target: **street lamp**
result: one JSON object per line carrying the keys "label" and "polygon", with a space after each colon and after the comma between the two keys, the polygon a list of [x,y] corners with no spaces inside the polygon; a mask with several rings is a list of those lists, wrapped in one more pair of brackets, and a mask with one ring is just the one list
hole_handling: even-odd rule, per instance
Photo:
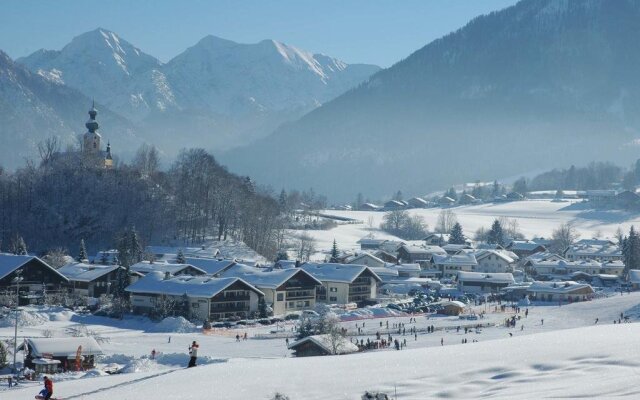
{"label": "street lamp", "polygon": [[17,343],[17,338],[19,315],[19,285],[23,278],[21,275],[23,270],[17,270],[15,273],[16,277],[11,281],[16,283],[16,301],[15,314],[16,312],[15,321],[14,343],[13,360],[13,373],[17,373],[16,363]]}

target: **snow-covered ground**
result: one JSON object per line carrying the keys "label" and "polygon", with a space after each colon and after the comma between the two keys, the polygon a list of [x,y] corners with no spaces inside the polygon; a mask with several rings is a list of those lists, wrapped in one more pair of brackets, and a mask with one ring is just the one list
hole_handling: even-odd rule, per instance
{"label": "snow-covered ground", "polygon": [[[624,395],[634,397],[640,393],[635,384],[640,365],[640,337],[637,333],[640,319],[640,292],[622,295],[614,295],[583,303],[530,305],[528,318],[523,312],[515,328],[506,328],[500,323],[514,313],[495,311],[495,305],[473,307],[477,313],[486,310],[486,318],[475,321],[463,321],[456,317],[417,316],[417,323],[409,323],[409,316],[385,317],[343,322],[352,338],[374,340],[376,331],[387,335],[387,321],[391,336],[407,341],[407,348],[400,351],[388,349],[336,357],[291,358],[283,338],[264,339],[274,327],[251,327],[222,331],[214,335],[205,335],[197,330],[181,333],[156,332],[158,326],[142,318],[132,317],[121,321],[91,316],[80,316],[55,310],[29,310],[39,315],[40,324],[20,327],[19,336],[42,336],[45,330],[54,336],[69,336],[81,326],[101,340],[106,356],[102,363],[125,365],[127,373],[109,377],[98,373],[56,375],[56,394],[65,399],[130,399],[153,398],[192,399],[216,398],[225,399],[270,399],[275,392],[281,392],[293,399],[357,399],[366,390],[380,390],[393,394],[396,389],[398,399],[504,397],[529,398],[594,396],[599,398]],[[0,398],[8,400],[30,398],[37,392],[37,383],[23,383],[20,387],[9,390],[4,385],[0,386]],[[187,345],[193,340],[200,342],[200,367],[185,370]],[[466,334],[456,329],[458,325],[478,323],[485,325],[480,331]],[[12,327],[0,327],[0,340],[13,337]],[[631,324],[612,324],[621,313],[630,317]],[[398,335],[392,326],[403,322],[407,330],[406,336]],[[248,333],[249,340],[237,342],[234,335]],[[152,348],[159,353],[157,360],[149,360]],[[408,333],[413,326],[418,330],[417,338]],[[426,326],[435,326],[435,333],[426,333]],[[288,324],[279,330],[290,331],[292,325]],[[43,315],[53,320],[43,322]],[[190,328],[175,324],[184,331]],[[357,337],[357,327],[363,332]]]}
{"label": "snow-covered ground", "polygon": [[[613,238],[618,227],[627,232],[631,225],[640,225],[640,215],[618,210],[607,211],[590,209],[588,203],[572,200],[557,202],[550,200],[529,200],[516,202],[462,206],[449,208],[456,216],[466,234],[472,236],[479,227],[488,229],[495,218],[504,217],[517,220],[519,229],[528,239],[535,236],[550,237],[553,230],[563,223],[571,222],[583,238],[596,236]],[[394,239],[394,236],[382,232],[379,228],[385,212],[326,210],[326,214],[355,219],[362,222],[358,224],[340,224],[335,228],[324,231],[304,231],[316,239],[316,248],[320,251],[329,251],[335,238],[341,250],[359,250],[358,240],[370,234],[382,239]],[[422,216],[431,229],[435,228],[441,208],[408,210],[410,214]]]}

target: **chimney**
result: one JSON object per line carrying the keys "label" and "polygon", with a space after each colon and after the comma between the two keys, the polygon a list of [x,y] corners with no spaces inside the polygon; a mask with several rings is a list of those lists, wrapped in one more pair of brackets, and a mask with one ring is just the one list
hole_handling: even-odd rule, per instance
{"label": "chimney", "polygon": [[298,268],[300,267],[300,261],[297,259],[295,263],[295,267]]}
{"label": "chimney", "polygon": [[164,280],[166,280],[170,279],[171,275],[170,276],[170,272],[166,271],[165,273]]}

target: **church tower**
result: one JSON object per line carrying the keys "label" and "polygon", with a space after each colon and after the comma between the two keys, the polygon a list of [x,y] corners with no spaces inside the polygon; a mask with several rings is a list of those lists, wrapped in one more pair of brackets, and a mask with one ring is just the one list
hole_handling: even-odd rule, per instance
{"label": "church tower", "polygon": [[89,113],[90,118],[85,125],[88,130],[84,135],[83,140],[83,150],[85,154],[98,155],[101,150],[101,135],[97,131],[99,126],[96,120],[97,110],[95,107],[95,102],[93,102],[92,107]]}

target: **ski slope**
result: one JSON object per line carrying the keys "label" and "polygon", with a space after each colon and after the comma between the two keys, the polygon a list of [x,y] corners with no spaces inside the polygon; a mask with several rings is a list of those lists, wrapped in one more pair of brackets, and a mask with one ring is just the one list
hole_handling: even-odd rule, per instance
{"label": "ski slope", "polygon": [[[588,204],[570,200],[559,202],[548,200],[525,200],[527,201],[462,206],[449,208],[456,216],[466,234],[472,237],[478,228],[489,228],[494,219],[504,217],[517,220],[519,229],[528,239],[538,236],[550,237],[554,229],[564,223],[572,223],[583,238],[599,236],[613,238],[618,227],[626,232],[633,225],[640,226],[640,215],[617,210],[608,211],[589,209]],[[304,231],[316,239],[316,248],[320,251],[329,251],[335,238],[341,250],[359,250],[358,240],[370,234],[378,238],[400,240],[380,230],[379,228],[385,213],[372,211],[350,211],[328,210],[323,213],[355,219],[362,222],[357,224],[341,224],[331,230],[323,231]],[[407,211],[412,215],[420,215],[432,231],[437,224],[438,215],[442,211],[441,207],[440,208],[414,209]]]}
{"label": "ski slope", "polygon": [[[418,317],[415,325],[419,333],[416,341],[410,335],[397,337],[408,341],[407,349],[400,351],[385,349],[344,356],[292,359],[283,339],[260,339],[255,335],[267,333],[272,327],[246,328],[250,340],[237,342],[233,336],[242,330],[229,330],[227,335],[204,335],[198,331],[187,333],[150,333],[148,321],[136,317],[122,321],[90,316],[48,322],[20,329],[19,336],[36,336],[49,328],[55,337],[65,335],[68,329],[81,321],[96,334],[109,339],[103,345],[107,362],[134,360],[135,372],[111,376],[85,377],[83,372],[75,376],[55,376],[56,394],[65,399],[134,399],[159,398],[182,399],[271,399],[275,392],[284,393],[292,399],[358,399],[365,390],[397,391],[398,399],[455,398],[529,398],[638,396],[637,379],[640,374],[640,324],[640,291],[581,303],[530,305],[528,318],[522,317],[515,328],[489,327],[466,335],[451,328],[462,323],[457,317]],[[373,338],[376,331],[385,331],[379,324],[402,322],[411,327],[408,317],[391,317],[342,323],[351,334],[356,325],[366,324],[360,339]],[[9,390],[0,386],[0,400],[14,400],[30,398],[37,393],[39,384],[34,382]],[[193,340],[199,341],[202,361],[211,363],[185,370],[187,345]],[[476,322],[497,324],[513,314],[497,312],[489,304],[486,318]],[[155,361],[146,358],[151,348],[167,356]],[[621,314],[631,317],[629,324],[612,324]],[[0,338],[10,337],[13,333],[10,327],[0,328]],[[428,324],[437,327],[434,334],[425,334],[424,329]],[[486,310],[484,306],[475,306],[475,312]],[[460,344],[464,337],[470,343]]]}

